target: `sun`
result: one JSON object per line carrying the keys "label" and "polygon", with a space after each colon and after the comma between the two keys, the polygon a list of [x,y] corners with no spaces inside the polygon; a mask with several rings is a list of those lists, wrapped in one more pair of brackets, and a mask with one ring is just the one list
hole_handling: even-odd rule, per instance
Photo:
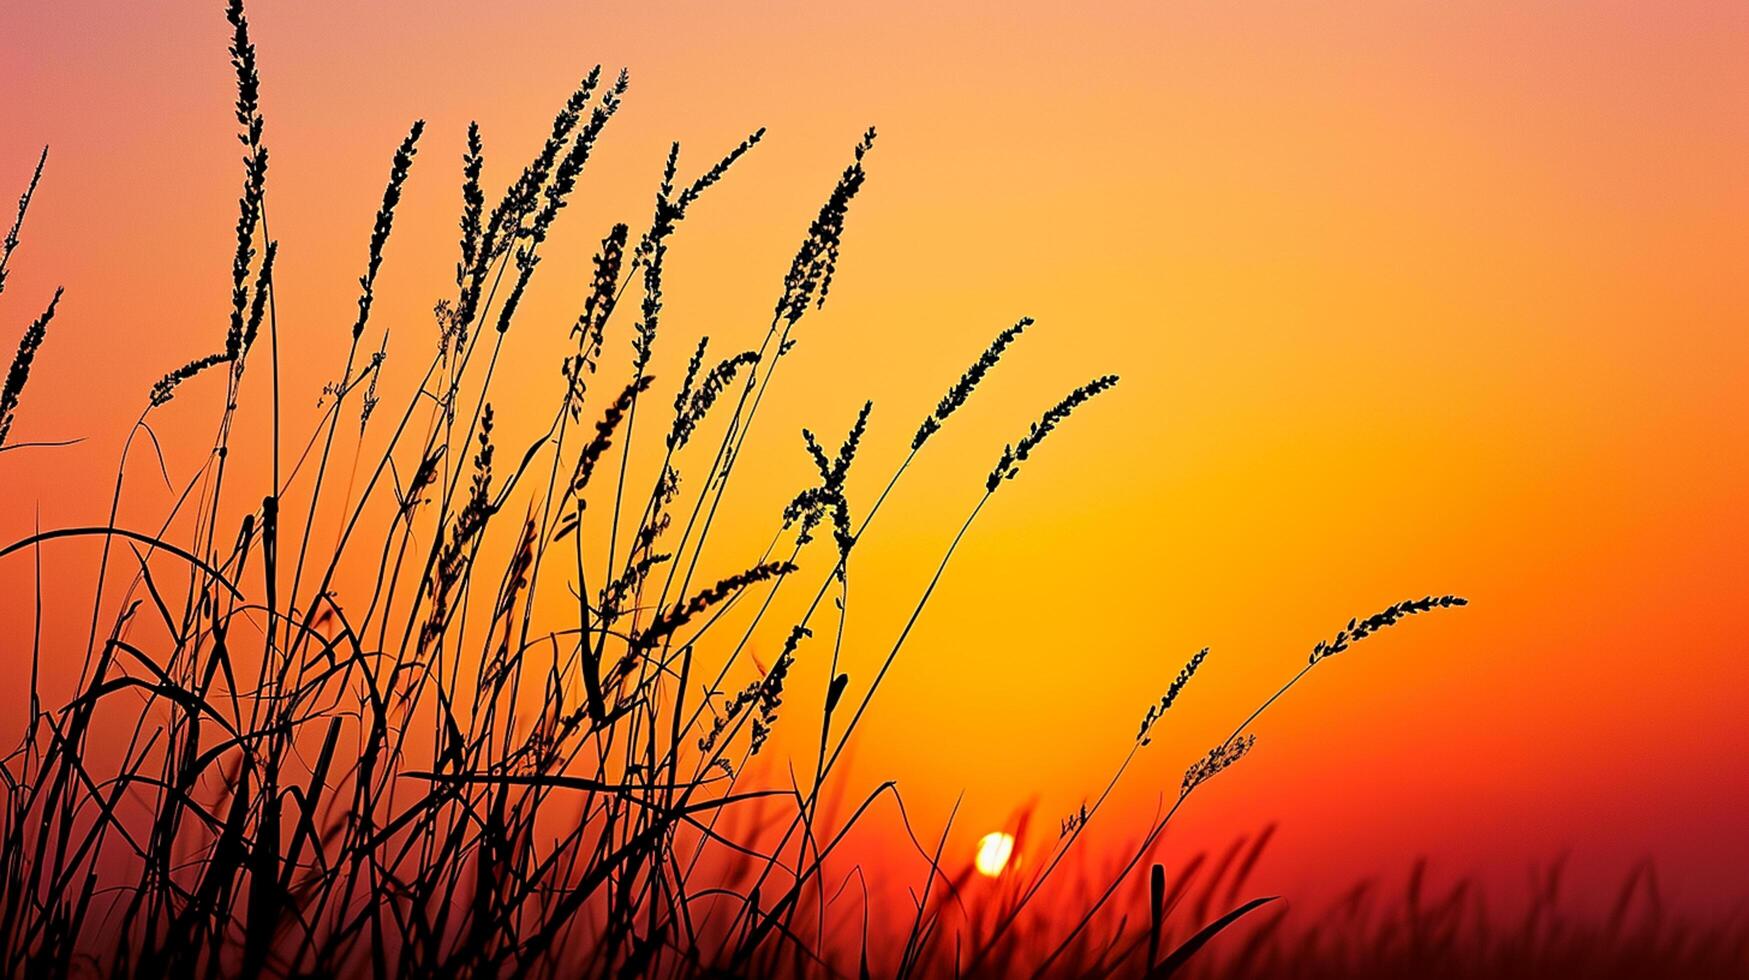
{"label": "sun", "polygon": [[981,874],[991,877],[999,876],[1007,865],[1013,852],[1015,841],[1013,835],[998,831],[985,835],[979,842],[975,860],[975,867]]}

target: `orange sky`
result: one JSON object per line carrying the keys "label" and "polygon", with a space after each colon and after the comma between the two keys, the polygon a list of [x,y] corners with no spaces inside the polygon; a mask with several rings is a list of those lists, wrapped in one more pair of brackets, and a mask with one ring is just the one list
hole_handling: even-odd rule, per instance
{"label": "orange sky", "polygon": [[[1259,725],[1256,753],[1189,808],[1189,842],[1282,819],[1272,872],[1287,881],[1397,867],[1411,854],[1509,870],[1565,847],[1612,870],[1648,852],[1663,861],[1679,895],[1719,897],[1742,885],[1749,624],[1744,624],[1749,250],[1749,8],[1726,4],[1048,4],[998,4],[254,4],[262,71],[289,404],[311,405],[338,358],[390,152],[415,116],[430,124],[379,284],[376,321],[410,348],[429,341],[431,301],[448,293],[462,134],[469,118],[482,122],[493,187],[535,146],[554,107],[588,65],[628,66],[633,87],[546,255],[506,369],[544,406],[593,244],[613,220],[643,223],[668,139],[680,139],[692,173],[758,125],[771,134],[689,218],[673,247],[664,366],[670,373],[700,331],[727,345],[756,341],[795,244],[864,125],[881,127],[830,305],[812,322],[748,450],[763,462],[733,501],[754,520],[713,546],[725,563],[765,542],[775,510],[807,475],[796,426],[842,431],[864,396],[877,404],[856,492],[869,499],[940,392],[996,330],[1029,313],[1034,329],[904,485],[858,563],[851,608],[851,672],[878,662],[1001,446],[1068,386],[1112,369],[1124,385],[1065,428],[982,518],[867,722],[856,779],[898,775],[915,818],[937,827],[961,789],[963,847],[1035,795],[1048,823],[1099,789],[1148,705],[1198,646],[1214,652],[1120,799],[1122,828],[1346,618],[1428,591],[1468,594],[1471,608],[1414,622],[1331,663]],[[119,445],[152,380],[222,336],[238,168],[220,4],[10,5],[0,10],[0,192],[22,190],[41,143],[52,153],[0,310],[0,342],[8,345],[59,283],[68,291],[19,416],[15,439],[88,437],[80,447],[4,459],[0,537],[100,519]],[[28,592],[0,600],[6,623],[29,623]],[[29,634],[9,627],[5,657],[16,663]],[[195,445],[171,445],[171,465],[195,465]],[[803,662],[799,681],[818,687],[824,667]]]}

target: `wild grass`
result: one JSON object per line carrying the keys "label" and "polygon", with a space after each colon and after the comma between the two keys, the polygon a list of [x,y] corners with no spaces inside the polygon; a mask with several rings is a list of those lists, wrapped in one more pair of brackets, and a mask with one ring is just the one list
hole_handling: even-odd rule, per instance
{"label": "wild grass", "polygon": [[[1283,902],[1234,932],[1222,948],[1193,965],[1187,974],[1236,980],[1430,977],[1461,978],[1646,977],[1721,978],[1741,976],[1749,957],[1749,907],[1705,915],[1671,908],[1662,895],[1655,867],[1648,860],[1634,865],[1613,894],[1597,892],[1588,903],[1566,881],[1567,859],[1530,868],[1520,902],[1493,902],[1479,880],[1466,876],[1440,885],[1423,857],[1397,883],[1377,876],[1364,878],[1331,899],[1294,908]],[[1180,888],[1223,889],[1228,899],[1241,893],[1250,862],[1231,870],[1231,855],[1241,846],[1252,859],[1270,831],[1249,841],[1242,839],[1211,869],[1199,856],[1167,879],[1189,878]]]}
{"label": "wild grass", "polygon": [[[47,337],[47,330],[56,313],[63,291],[57,287],[45,310],[24,330],[0,392],[0,451],[21,447],[7,444],[18,406],[38,352]],[[12,258],[20,242],[20,235],[28,210],[42,177],[48,154],[46,145],[39,156],[28,185],[20,197],[14,219],[0,247],[0,294],[4,293]]]}
{"label": "wild grass", "polygon": [[[847,490],[875,413],[866,402],[841,439],[801,430],[816,475],[771,522],[771,545],[725,568],[705,557],[731,513],[723,505],[768,389],[832,284],[877,135],[865,132],[800,240],[757,347],[715,356],[700,337],[670,402],[652,368],[664,326],[667,248],[694,205],[760,143],[757,130],[685,181],[677,143],[667,156],[646,230],[618,223],[603,237],[560,370],[565,388],[541,430],[507,434],[493,406],[502,352],[519,337],[523,300],[551,233],[630,87],[592,68],[561,106],[542,145],[489,208],[481,127],[467,129],[453,294],[436,302],[428,349],[393,348],[372,320],[377,286],[425,126],[415,121],[390,157],[386,186],[363,257],[356,312],[313,427],[293,438],[280,390],[280,358],[324,356],[280,332],[260,73],[244,8],[229,2],[243,171],[225,327],[218,340],[143,392],[103,521],[37,532],[0,550],[0,559],[74,538],[100,543],[78,688],[59,708],[43,709],[33,669],[30,711],[18,748],[5,759],[0,844],[0,957],[8,974],[251,975],[987,975],[1172,971],[1264,899],[1239,905],[1238,886],[1187,911],[1196,930],[1168,949],[1160,925],[1176,903],[1156,887],[1149,924],[1092,942],[1093,927],[1191,794],[1251,748],[1256,713],[1188,770],[1179,795],[1128,858],[1044,918],[1028,913],[1207,654],[1199,652],[1145,716],[1134,745],[1096,801],[1065,821],[1056,847],[1003,903],[961,928],[949,923],[965,882],[943,870],[942,843],[917,849],[929,864],[898,944],[871,947],[868,909],[833,870],[848,833],[876,806],[903,806],[892,783],[841,804],[834,775],[978,515],[1072,419],[1119,382],[1107,374],[1074,387],[999,452],[984,484],[875,671],[861,678],[843,670],[844,606],[855,554],[894,488],[1019,341],[1029,318],[1001,332],[946,391],[866,508]],[[215,396],[211,449],[153,529],[117,521],[168,404]],[[245,372],[266,367],[271,385],[270,480],[250,488],[229,466]],[[1350,623],[1264,709],[1326,657],[1405,617],[1464,602],[1432,595]],[[54,300],[26,332],[0,402],[0,449],[56,307]],[[755,762],[778,726],[802,724],[812,764],[779,781]],[[419,360],[417,387],[398,405],[379,381],[389,355]],[[789,670],[803,656],[829,662],[824,691],[796,692]],[[737,688],[756,638],[781,637],[778,657]],[[660,460],[649,487],[637,487],[632,446],[651,443]],[[384,448],[347,460],[352,421]],[[2,275],[42,168],[40,161],[0,260]],[[778,594],[807,598],[799,619],[777,622]],[[630,338],[629,363],[608,358],[609,336]],[[569,596],[557,621],[535,596]],[[818,721],[796,707],[817,696]]]}

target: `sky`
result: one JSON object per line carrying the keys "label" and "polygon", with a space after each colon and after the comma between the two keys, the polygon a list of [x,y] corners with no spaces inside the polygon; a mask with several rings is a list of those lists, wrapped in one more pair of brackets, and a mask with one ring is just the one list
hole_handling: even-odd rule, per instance
{"label": "sky", "polygon": [[[759,459],[717,553],[726,564],[764,544],[777,509],[809,473],[796,428],[842,432],[865,397],[876,403],[852,502],[872,499],[937,397],[996,332],[1026,314],[1038,321],[890,501],[853,577],[847,664],[863,677],[879,662],[1003,445],[1072,386],[1111,370],[1123,383],[1063,428],[980,518],[873,708],[852,764],[860,785],[897,777],[913,819],[938,828],[953,807],[960,851],[1028,804],[1050,825],[1102,788],[1145,711],[1198,648],[1211,658],[1122,786],[1096,847],[1120,844],[1196,759],[1348,619],[1427,592],[1465,594],[1472,606],[1411,621],[1324,665],[1257,724],[1254,754],[1192,803],[1170,846],[1187,850],[1280,821],[1265,876],[1287,888],[1405,867],[1412,857],[1507,875],[1562,852],[1607,876],[1654,856],[1679,902],[1741,899],[1749,636],[1745,605],[1749,211],[1749,7],[1702,3],[1470,3],[460,4],[255,3],[250,12],[260,52],[288,404],[312,405],[337,367],[390,154],[415,117],[428,125],[376,295],[391,354],[430,342],[430,305],[451,289],[460,160],[467,121],[483,126],[489,187],[507,182],[577,78],[593,64],[628,68],[632,87],[555,236],[506,362],[506,419],[526,421],[559,390],[554,365],[585,288],[590,251],[612,221],[644,222],[670,139],[693,174],[760,125],[769,136],[705,199],[674,241],[662,371],[675,372],[701,331],[727,345],[757,343],[796,243],[866,125],[880,129],[828,306],[809,323],[748,451]],[[14,439],[84,438],[78,446],[0,460],[0,538],[102,518],[121,446],[153,380],[222,337],[239,166],[221,5],[181,2],[112,8],[88,3],[0,7],[0,192],[22,191],[42,144],[51,155],[0,305],[0,343],[9,345],[58,284],[67,292],[30,384]],[[187,473],[200,446],[168,436],[167,465]],[[30,593],[9,588],[0,615],[28,624]],[[48,575],[73,575],[82,551],[47,552]],[[29,584],[29,559],[11,558],[0,579]],[[7,658],[23,656],[29,631],[6,628]],[[823,685],[824,666],[802,662],[799,682]]]}

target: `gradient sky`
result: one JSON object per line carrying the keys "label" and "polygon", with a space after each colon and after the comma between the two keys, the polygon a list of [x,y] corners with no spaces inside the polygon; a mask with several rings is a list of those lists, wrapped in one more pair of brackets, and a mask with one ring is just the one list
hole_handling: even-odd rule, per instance
{"label": "gradient sky", "polygon": [[[669,139],[692,174],[757,125],[771,134],[690,217],[673,247],[667,370],[702,330],[732,345],[757,339],[795,244],[864,125],[881,128],[830,305],[808,328],[750,451],[764,461],[735,504],[759,519],[718,546],[725,564],[765,541],[775,509],[808,475],[795,428],[841,431],[865,396],[877,406],[857,492],[866,503],[934,400],[992,334],[1024,313],[1040,321],[908,481],[859,563],[852,591],[851,673],[878,661],[1002,445],[1073,384],[1115,369],[1124,385],[1063,430],[981,519],[867,723],[856,779],[898,776],[915,819],[937,827],[963,788],[962,849],[1031,799],[1049,824],[1097,790],[1186,656],[1209,644],[1212,658],[1126,785],[1108,843],[1347,617],[1428,592],[1462,592],[1472,607],[1415,621],[1332,662],[1257,726],[1257,752],[1190,806],[1183,847],[1282,819],[1269,872],[1286,881],[1342,879],[1430,853],[1446,868],[1517,869],[1563,849],[1611,873],[1654,854],[1679,899],[1718,900],[1742,887],[1749,641],[1748,516],[1749,374],[1749,6],[1711,3],[1217,4],[348,4],[260,2],[250,8],[260,51],[289,403],[312,405],[350,324],[366,238],[393,147],[416,116],[430,124],[379,286],[376,322],[415,351],[430,340],[429,305],[449,289],[462,136],[469,118],[483,124],[492,186],[509,179],[578,75],[595,63],[630,68],[633,85],[544,261],[506,371],[527,379],[528,409],[547,404],[593,242],[616,219],[642,225]],[[79,447],[4,459],[0,537],[100,518],[120,443],[152,380],[222,337],[238,164],[220,3],[7,5],[0,10],[0,193],[21,191],[43,142],[52,155],[0,308],[0,343],[9,345],[58,283],[68,292],[21,409],[16,439],[87,437]],[[0,601],[6,623],[28,623],[28,591]],[[198,446],[171,443],[171,467],[195,465]],[[171,410],[207,417],[193,389]],[[25,632],[8,628],[6,658],[22,654]],[[0,579],[29,583],[18,558]]]}

